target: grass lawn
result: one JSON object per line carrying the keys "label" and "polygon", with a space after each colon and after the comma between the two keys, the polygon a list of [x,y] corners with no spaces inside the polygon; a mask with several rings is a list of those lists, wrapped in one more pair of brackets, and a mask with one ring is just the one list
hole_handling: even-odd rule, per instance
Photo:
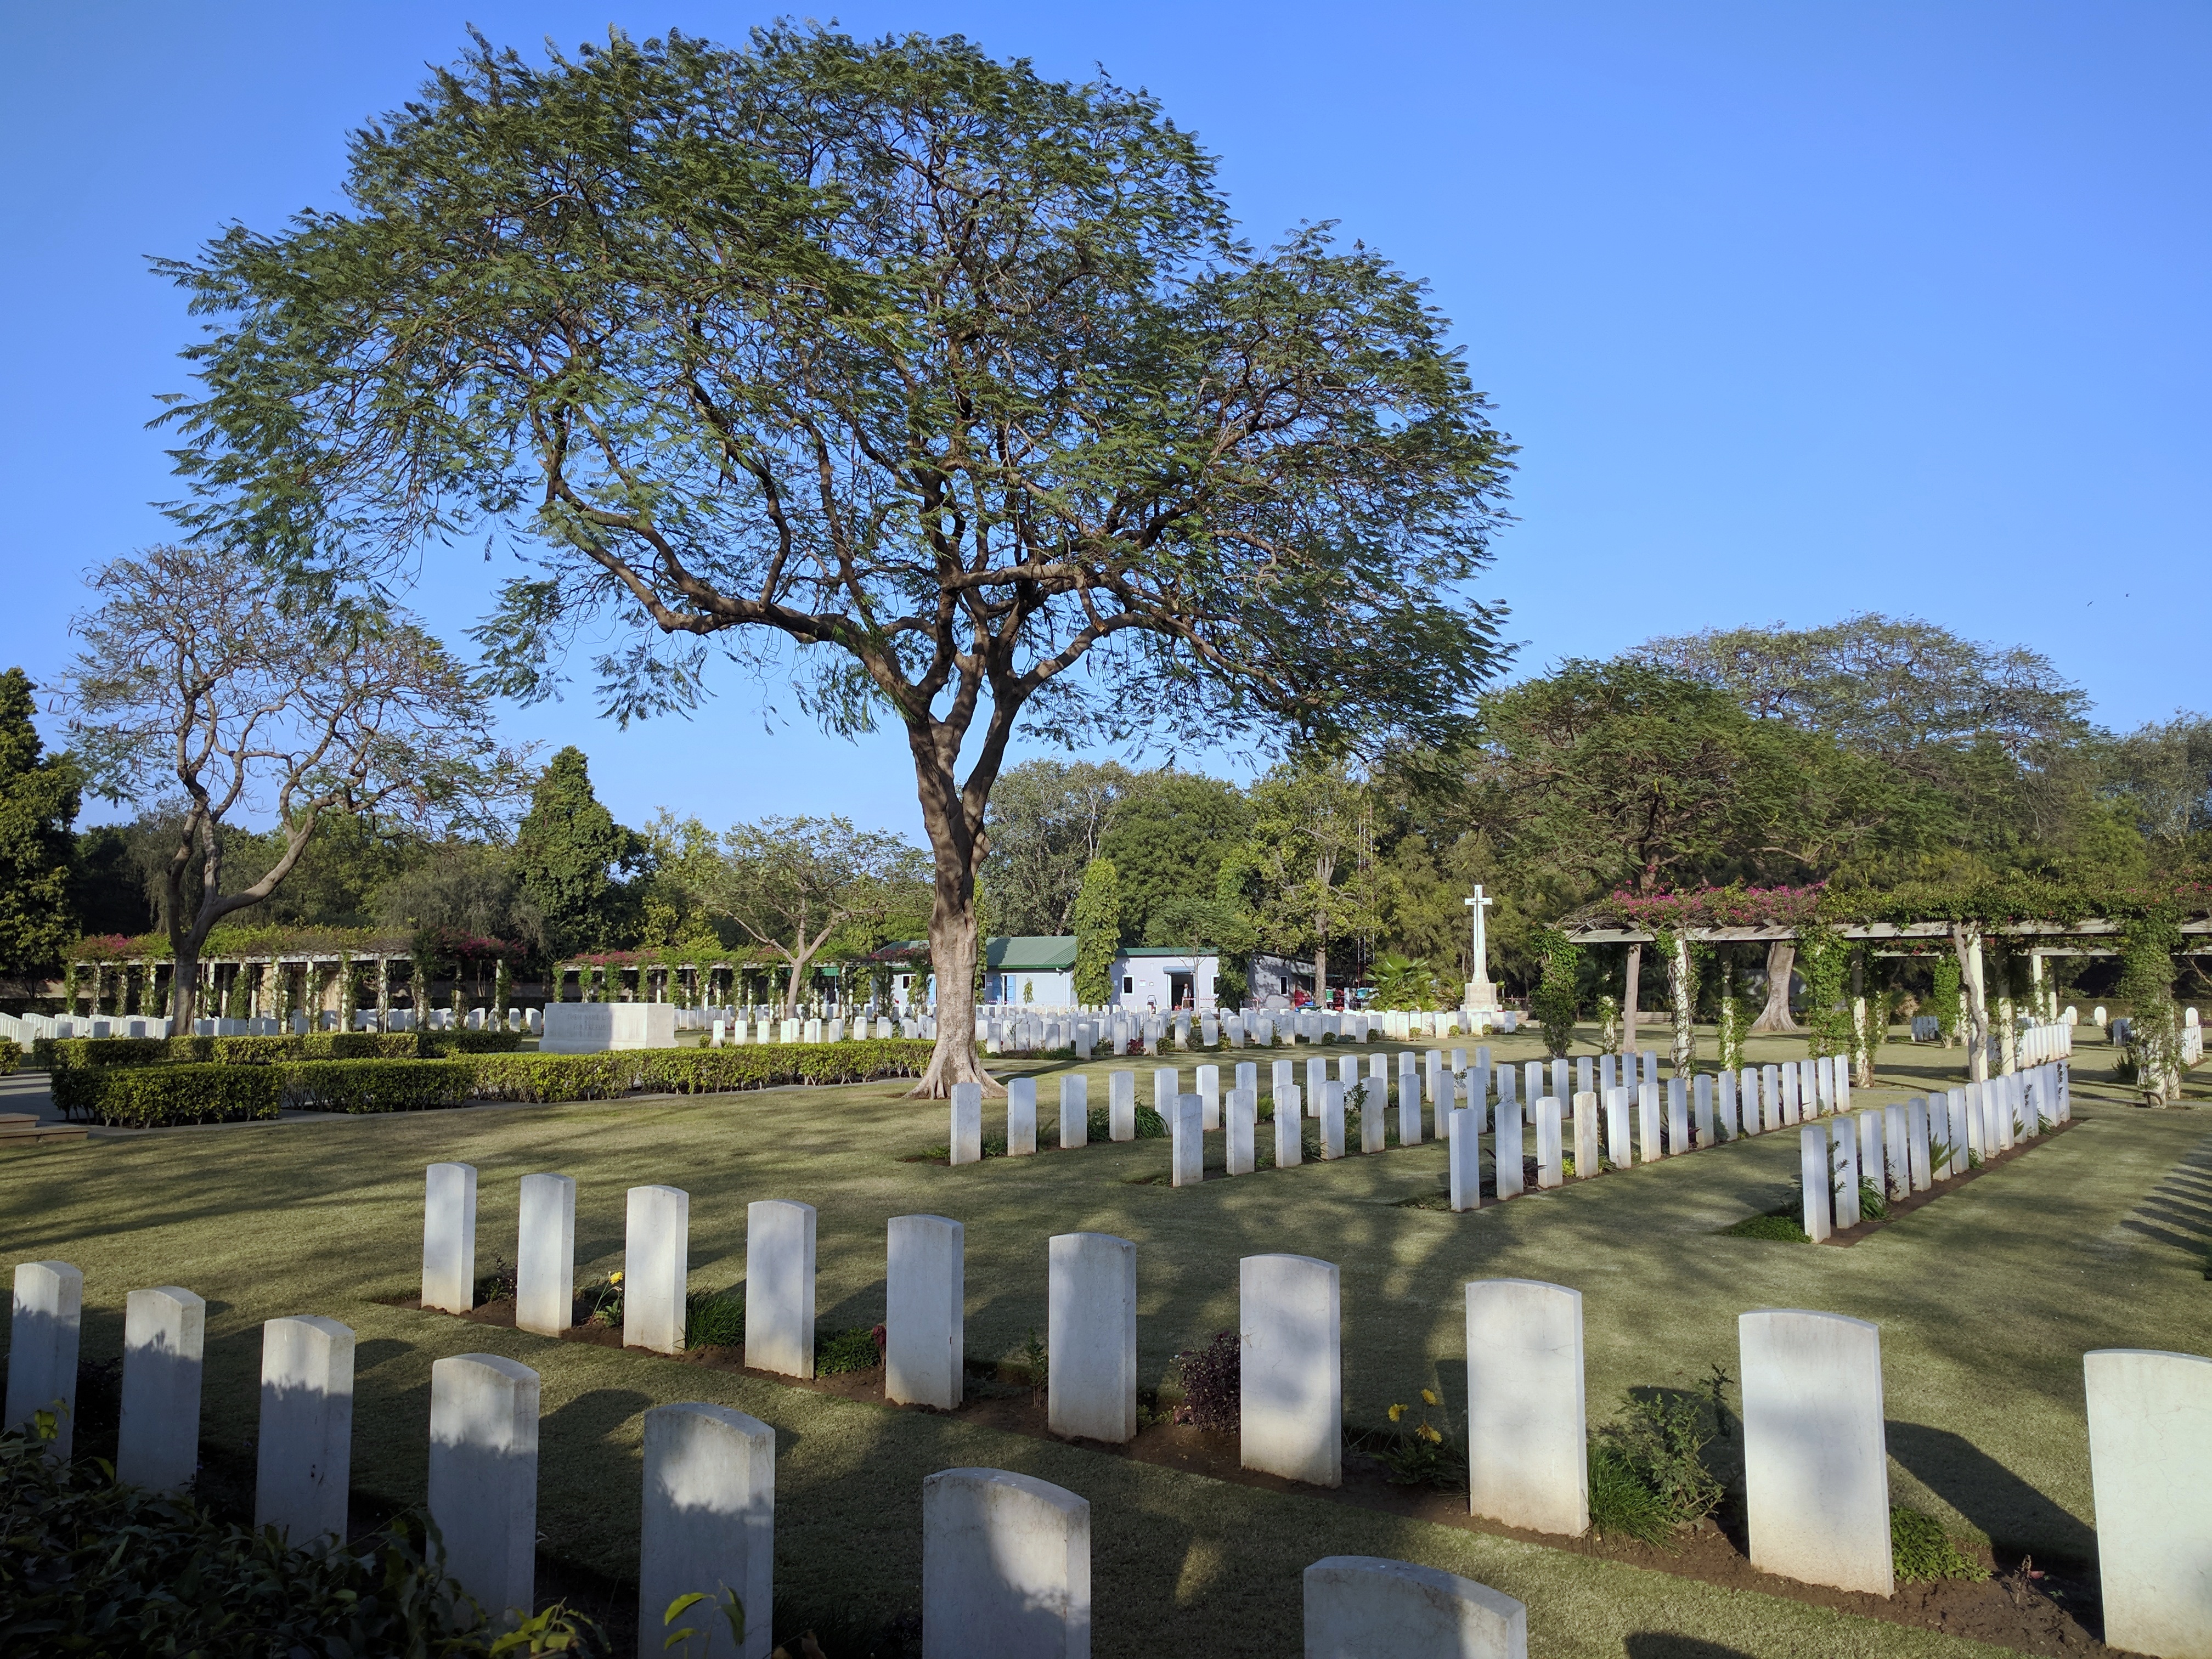
{"label": "grass lawn", "polygon": [[[395,1504],[423,1491],[429,1364],[448,1352],[510,1353],[544,1374],[540,1524],[550,1553],[618,1577],[635,1569],[641,1412],[667,1400],[711,1399],[778,1428],[778,1625],[842,1610],[869,1622],[919,1607],[921,1479],[969,1463],[1022,1470],[1070,1487],[1093,1504],[1096,1652],[1295,1655],[1302,1568],[1333,1553],[1393,1556],[1463,1572],[1528,1601],[1533,1654],[1638,1659],[1996,1652],[1962,1639],[1530,1543],[1202,1477],[921,1412],[901,1412],[706,1367],[455,1321],[386,1304],[418,1289],[423,1165],[458,1159],[480,1170],[478,1270],[513,1251],[519,1176],[544,1170],[576,1176],[579,1279],[620,1267],[624,1189],[658,1182],[690,1191],[694,1289],[741,1282],[748,1200],[801,1199],[819,1209],[817,1328],[872,1325],[883,1317],[884,1222],[896,1213],[940,1212],[966,1224],[969,1357],[1014,1358],[1045,1319],[1047,1237],[1061,1231],[1109,1231],[1139,1244],[1140,1380],[1159,1382],[1179,1352],[1235,1325],[1238,1257],[1276,1249],[1322,1256],[1342,1268],[1346,1419],[1368,1427],[1425,1384],[1438,1389],[1455,1422],[1465,1405],[1461,1285],[1475,1277],[1536,1277],[1583,1291],[1593,1423],[1632,1386],[1690,1383],[1736,1363],[1735,1316],[1775,1304],[1849,1313],[1881,1326],[1893,1500],[1922,1507],[1957,1533],[2058,1564],[2094,1559],[2081,1356],[2095,1346],[2212,1349],[2212,1121],[2197,1111],[2128,1109],[2093,1037],[2075,1060],[2075,1128],[1844,1249],[1721,1236],[1717,1230],[1787,1199],[1798,1147],[1787,1132],[1456,1215],[1401,1204],[1444,1187],[1444,1150],[1434,1145],[1174,1190],[1163,1183],[1169,1143],[1155,1139],[955,1168],[900,1159],[946,1140],[945,1113],[888,1085],[189,1130],[0,1152],[0,1236],[6,1261],[59,1256],[86,1272],[85,1359],[119,1354],[125,1296],[134,1286],[180,1283],[210,1299],[206,1437],[242,1449],[253,1437],[260,1321],[284,1314],[323,1313],[359,1333],[354,1486]],[[1888,1047],[1868,1105],[1958,1079],[1960,1050]],[[1149,1103],[1149,1059],[1089,1063],[1094,1104],[1116,1064],[1135,1069]],[[1041,1120],[1053,1118],[1058,1066],[1039,1066]],[[1802,1042],[1753,1042],[1753,1062],[1802,1054]],[[1493,1042],[1499,1060],[1536,1058],[1535,1038]]]}

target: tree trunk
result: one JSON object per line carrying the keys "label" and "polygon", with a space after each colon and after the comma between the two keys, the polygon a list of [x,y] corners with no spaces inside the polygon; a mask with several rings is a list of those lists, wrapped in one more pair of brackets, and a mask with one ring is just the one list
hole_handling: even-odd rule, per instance
{"label": "tree trunk", "polygon": [[1854,954],[1851,971],[1853,1051],[1853,1087],[1863,1089],[1872,1088],[1874,1057],[1881,1034],[1875,1025],[1872,1009],[1866,994],[1866,963],[1863,951]]}
{"label": "tree trunk", "polygon": [[1961,973],[1961,994],[1966,1005],[1966,1029],[1963,1035],[1968,1048],[1967,1064],[1969,1082],[1985,1083],[1989,1078],[1988,1051],[1990,1021],[1986,998],[1980,927],[1974,923],[1954,923],[1951,930],[1953,945]]}
{"label": "tree trunk", "polygon": [[1672,1064],[1677,1073],[1686,1073],[1695,1060],[1694,994],[1691,975],[1690,942],[1686,933],[1676,934],[1668,963],[1669,986],[1673,1036]]}
{"label": "tree trunk", "polygon": [[1317,1007],[1326,1007],[1328,1004],[1328,954],[1327,935],[1323,933],[1318,934],[1315,963],[1315,1003]]}
{"label": "tree trunk", "polygon": [[908,1097],[945,1099],[956,1084],[976,1083],[987,1097],[1003,1095],[1005,1088],[985,1072],[975,1042],[975,972],[980,949],[975,901],[975,882],[988,847],[981,825],[983,806],[1004,750],[1006,732],[995,721],[965,789],[957,787],[951,773],[958,749],[957,736],[945,728],[908,725],[908,735],[916,765],[919,799],[933,859],[934,888],[929,939],[936,984],[937,1034],[930,1062]]}
{"label": "tree trunk", "polygon": [[1796,951],[1796,940],[1786,939],[1770,941],[1767,957],[1765,1002],[1760,1014],[1749,1029],[1754,1033],[1793,1033],[1802,1030],[1790,1015],[1790,992]]}
{"label": "tree trunk", "polygon": [[1620,1053],[1630,1055],[1638,1051],[1636,1030],[1643,945],[1638,943],[1629,945],[1626,962],[1621,1029],[1622,1032]]}

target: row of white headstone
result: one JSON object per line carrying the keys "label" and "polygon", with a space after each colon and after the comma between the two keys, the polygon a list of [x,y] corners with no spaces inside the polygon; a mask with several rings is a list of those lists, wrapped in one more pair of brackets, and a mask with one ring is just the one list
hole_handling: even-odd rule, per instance
{"label": "row of white headstone", "polygon": [[[665,1609],[696,1590],[709,1600],[693,1617],[691,1652],[765,1659],[772,1635],[775,1431],[760,1420],[714,1403],[684,1402],[645,1413],[638,1610],[641,1655],[661,1652]],[[923,1492],[923,1624],[929,1651],[1060,1659],[1088,1655],[1091,1636],[1091,1520],[1087,1499],[1032,1477],[990,1468],[954,1468],[926,1478]],[[504,1356],[469,1352],[432,1364],[427,1508],[441,1536],[447,1574],[497,1623],[510,1626],[534,1610],[541,1379],[535,1370]],[[356,1334],[338,1321],[308,1315],[264,1322],[254,1522],[301,1547],[347,1538]],[[1328,1557],[1304,1574],[1307,1654],[1363,1655],[1386,1641],[1396,1653],[1462,1659],[1526,1659],[1526,1608],[1487,1587],[1429,1568],[1372,1558]],[[117,1479],[156,1491],[184,1492],[196,1478],[206,1306],[194,1292],[170,1285],[128,1296]],[[71,1264],[40,1261],[15,1269],[6,1426],[52,1415],[54,1455],[70,1456],[83,1280]],[[750,1614],[742,1645],[732,1642],[715,1602],[733,1594]],[[1267,1387],[1248,1369],[1246,1420],[1253,1420],[1255,1385]]]}
{"label": "row of white headstone", "polygon": [[1975,1159],[1985,1160],[2070,1120],[2070,1087],[2067,1061],[2057,1060],[1931,1096],[1839,1116],[1829,1124],[1808,1123],[1800,1129],[1804,1231],[1816,1243],[1863,1221],[1862,1182],[1871,1184],[1889,1200],[1900,1200],[1966,1172]]}
{"label": "row of white headstone", "polygon": [[[742,1018],[712,1020],[708,1024],[709,1047],[736,1046],[750,1044],[840,1042],[848,1039],[848,1022],[842,1018],[806,1019],[766,1018],[755,1021]],[[850,1035],[853,1040],[921,1036],[912,1021],[902,1029],[899,1022],[885,1015],[872,1020],[863,1015],[851,1022]]]}

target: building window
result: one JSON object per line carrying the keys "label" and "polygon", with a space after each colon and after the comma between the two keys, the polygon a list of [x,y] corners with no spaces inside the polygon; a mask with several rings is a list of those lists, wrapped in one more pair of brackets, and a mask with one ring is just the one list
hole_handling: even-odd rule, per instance
{"label": "building window", "polygon": [[1122,982],[1122,990],[1125,994],[1133,994],[1134,985],[1133,976],[1125,976]]}

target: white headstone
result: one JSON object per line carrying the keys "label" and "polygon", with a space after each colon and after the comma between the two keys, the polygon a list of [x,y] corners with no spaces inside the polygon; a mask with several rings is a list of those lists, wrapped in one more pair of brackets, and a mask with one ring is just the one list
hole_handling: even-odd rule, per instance
{"label": "white headstone", "polygon": [[[1493,1169],[1496,1195],[1501,1201],[1524,1191],[1523,1135],[1522,1113],[1517,1104],[1501,1099],[1497,1109],[1493,1139]],[[1501,1081],[1510,1076],[1510,1073],[1500,1073]]]}
{"label": "white headstone", "polygon": [[1801,1126],[1801,1162],[1800,1182],[1802,1195],[1802,1228],[1813,1243],[1822,1242],[1832,1235],[1833,1213],[1828,1135],[1826,1127],[1814,1124]]}
{"label": "white headstone", "polygon": [[1577,1179],[1589,1179],[1600,1174],[1602,1124],[1595,1091],[1587,1091],[1575,1096],[1573,1105],[1573,1128],[1575,1172]]}
{"label": "white headstone", "polygon": [[898,1404],[921,1404],[949,1411],[959,1407],[964,1396],[964,1228],[960,1222],[933,1214],[892,1217],[888,1224],[884,1367],[885,1399]]}
{"label": "white headstone", "polygon": [[1540,1281],[1504,1279],[1469,1282],[1465,1288],[1468,1400],[1468,1439],[1470,1513],[1529,1530],[1577,1537],[1589,1528],[1589,1492],[1582,1297],[1575,1290]]}
{"label": "white headstone", "polygon": [[554,1337],[569,1327],[573,1319],[574,1292],[574,1275],[575,1182],[573,1177],[543,1172],[522,1176],[517,1253],[515,1322],[518,1328]]}
{"label": "white headstone", "polygon": [[66,1462],[73,1448],[83,1279],[80,1269],[58,1260],[20,1263],[15,1270],[4,1425],[9,1430],[30,1424],[40,1411],[55,1411],[57,1436],[52,1446],[52,1455]]}
{"label": "white headstone", "polygon": [[623,1333],[623,1345],[671,1353],[682,1352],[685,1342],[689,1194],[681,1189],[656,1185],[631,1188],[627,1193]]}
{"label": "white headstone", "polygon": [[1007,1084],[1007,1152],[1010,1156],[1033,1155],[1036,1150],[1036,1082],[1032,1077],[1010,1079]]}
{"label": "white headstone", "polygon": [[2144,1350],[2101,1350],[2085,1355],[2088,1440],[2106,1641],[2114,1648],[2174,1659],[2212,1654],[2212,1359],[2191,1354]]}
{"label": "white headstone", "polygon": [[1054,1434],[1123,1443],[1136,1432],[1136,1298],[1135,1246],[1131,1241],[1100,1232],[1054,1235],[1048,1242],[1048,1426]]}
{"label": "white headstone", "polygon": [[1564,1152],[1562,1109],[1559,1099],[1547,1093],[1536,1102],[1536,1155],[1538,1164],[1537,1184],[1540,1189],[1552,1190],[1564,1184]]}
{"label": "white headstone", "polygon": [[1255,1173],[1256,1166],[1256,1101],[1250,1091],[1237,1089],[1231,1091],[1226,1115],[1225,1154],[1226,1174],[1232,1176]]}
{"label": "white headstone", "polygon": [[[1345,1089],[1340,1082],[1323,1082],[1319,1090],[1321,1141],[1320,1156],[1326,1160],[1345,1157],[1346,1143],[1346,1121]],[[1383,1121],[1379,1110],[1371,1114],[1363,1114],[1363,1136],[1370,1121],[1379,1128]]]}
{"label": "white headstone", "polygon": [[1843,1316],[1790,1310],[1759,1310],[1739,1316],[1747,1528],[1753,1566],[1803,1582],[1887,1597],[1893,1590],[1890,1506],[1878,1327]]}
{"label": "white headstone", "polygon": [[923,1482],[923,1650],[926,1659],[966,1659],[988,1653],[996,1659],[1088,1659],[1091,1650],[1091,1515],[1087,1501],[1060,1487],[1024,1474],[986,1468],[953,1468],[927,1476]]}
{"label": "white headstone", "polygon": [[422,1307],[463,1314],[474,1307],[474,1263],[477,1172],[472,1165],[443,1162],[427,1168],[421,1301]]}
{"label": "white headstone", "polygon": [[1210,1132],[1222,1127],[1220,1108],[1219,1068],[1217,1065],[1204,1065],[1194,1068],[1194,1089],[1200,1100],[1202,1128]]}
{"label": "white headstone", "polygon": [[815,1376],[814,1361],[817,1211],[812,1206],[792,1200],[757,1200],[748,1206],[744,1362],[748,1368],[807,1379]]}
{"label": "white headstone", "polygon": [[537,1372],[509,1358],[484,1352],[441,1358],[433,1364],[427,1499],[428,1513],[442,1534],[447,1573],[482,1606],[493,1629],[508,1628],[533,1613],[540,1379]]}
{"label": "white headstone", "polygon": [[1486,1586],[1435,1568],[1379,1558],[1333,1556],[1308,1566],[1304,1576],[1304,1659],[1527,1659],[1526,1606]]}
{"label": "white headstone", "polygon": [[1448,1115],[1448,1159],[1449,1203],[1454,1212],[1470,1211],[1480,1208],[1480,1175],[1481,1114],[1475,1109],[1459,1109]]}
{"label": "white headstone", "polygon": [[1247,1256],[1240,1263],[1240,1326],[1241,1362],[1240,1457],[1243,1467],[1313,1485],[1334,1487],[1341,1483],[1342,1410],[1340,1296],[1338,1268],[1333,1264],[1294,1254]]}
{"label": "white headstone", "polygon": [[1202,1126],[1202,1108],[1200,1097],[1194,1093],[1170,1096],[1165,1103],[1171,1139],[1171,1164],[1170,1183],[1174,1187],[1194,1186],[1203,1182],[1205,1144]]}
{"label": "white headstone", "polygon": [[1285,1091],[1274,1099],[1273,1122],[1275,1166],[1279,1169],[1299,1165],[1303,1156],[1303,1112],[1299,1091],[1294,1087]]}
{"label": "white headstone", "polygon": [[698,1632],[684,1651],[716,1659],[767,1659],[772,1643],[772,1620],[764,1614],[773,1605],[775,1433],[767,1425],[733,1409],[709,1403],[685,1402],[657,1407],[645,1413],[643,1426],[643,1502],[639,1544],[639,1622],[641,1651],[661,1652],[666,1608],[686,1594],[732,1595],[748,1612],[745,1642],[735,1646],[721,1609],[699,1605],[678,1622]]}
{"label": "white headstone", "polygon": [[950,1125],[949,1162],[957,1166],[981,1160],[981,1087],[975,1083],[959,1083],[951,1086],[949,1100]]}
{"label": "white headstone", "polygon": [[200,1296],[178,1286],[133,1290],[127,1297],[120,1416],[115,1468],[117,1480],[155,1492],[180,1492],[193,1483],[198,1468],[206,1305]]}
{"label": "white headstone", "polygon": [[1109,1138],[1117,1143],[1135,1139],[1135,1073],[1128,1070],[1109,1072]]}
{"label": "white headstone", "polygon": [[1087,1145],[1088,1115],[1087,1079],[1079,1073],[1061,1077],[1060,1086],[1059,1145],[1064,1150],[1080,1148]]}
{"label": "white headstone", "polygon": [[1637,1163],[1643,1164],[1656,1162],[1662,1155],[1661,1103],[1658,1086],[1650,1081],[1637,1085],[1638,1132]]}
{"label": "white headstone", "polygon": [[273,1526],[295,1547],[305,1547],[321,1539],[346,1539],[356,1342],[354,1331],[330,1318],[309,1316],[269,1320],[264,1326],[254,1525],[257,1530]]}

